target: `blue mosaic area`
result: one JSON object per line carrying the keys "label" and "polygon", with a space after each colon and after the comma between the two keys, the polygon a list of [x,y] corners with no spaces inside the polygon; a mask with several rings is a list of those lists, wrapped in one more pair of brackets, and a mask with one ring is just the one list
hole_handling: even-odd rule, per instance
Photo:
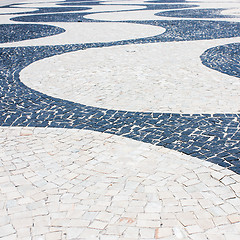
{"label": "blue mosaic area", "polygon": [[237,16],[229,15],[225,15],[221,14],[222,11],[227,10],[226,8],[223,8],[219,9],[192,9],[184,10],[172,11],[168,11],[157,13],[154,15],[159,16],[173,17],[192,18],[234,18]]}
{"label": "blue mosaic area", "polygon": [[[147,5],[141,5],[146,7],[147,8],[142,10],[157,10],[172,9],[176,9],[189,8],[196,7],[199,5],[193,5],[187,4],[189,5],[183,4],[158,4],[160,5],[156,4],[151,4]],[[141,6],[140,4],[139,6]]]}
{"label": "blue mosaic area", "polygon": [[[160,20],[158,21],[120,21],[131,23],[159,26],[165,28],[166,32],[158,36],[105,43],[77,44],[54,46],[0,48],[0,121],[0,126],[20,126],[66,128],[84,129],[114,134],[176,150],[195,157],[215,163],[230,169],[240,174],[240,114],[191,114],[136,112],[122,111],[92,107],[52,97],[29,88],[20,81],[19,74],[22,69],[34,62],[51,56],[63,54],[68,52],[79,51],[89,48],[98,48],[134,44],[142,44],[156,42],[188,41],[208,39],[227,38],[240,36],[240,23],[235,22],[192,20]],[[99,22],[92,20],[88,20],[83,17],[88,13],[62,13],[60,14],[51,14],[15,17],[13,21],[42,22],[48,21],[73,22],[81,21],[86,22]],[[218,60],[211,60],[211,48],[201,56],[203,63],[209,61],[209,66]],[[22,32],[15,32],[16,39],[21,38]],[[224,56],[218,48],[213,48],[212,51],[220,52],[220,56]],[[223,62],[224,67],[228,69],[229,63]]]}
{"label": "blue mosaic area", "polygon": [[234,44],[229,44],[212,48],[209,49],[202,54],[200,58],[201,58],[202,63],[206,66],[210,68],[226,74],[240,78],[240,43],[232,43]]}
{"label": "blue mosaic area", "polygon": [[34,39],[42,37],[50,36],[58,34],[65,32],[65,29],[64,29],[57,27],[48,25],[26,24],[0,24],[0,43],[14,42],[26,40],[30,39]]}

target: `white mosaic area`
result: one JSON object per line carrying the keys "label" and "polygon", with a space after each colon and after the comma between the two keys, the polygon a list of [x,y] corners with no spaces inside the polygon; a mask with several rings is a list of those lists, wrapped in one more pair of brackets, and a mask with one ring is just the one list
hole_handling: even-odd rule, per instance
{"label": "white mosaic area", "polygon": [[117,110],[189,113],[238,113],[240,110],[240,82],[238,78],[221,73],[206,67],[201,63],[200,56],[207,49],[215,46],[235,42],[239,42],[240,38],[226,39],[184,42],[142,44],[138,45],[120,46],[91,49],[50,57],[36,62],[23,69],[20,75],[21,81],[29,87],[51,96],[72,101],[91,106]]}
{"label": "white mosaic area", "polygon": [[213,164],[167,149],[108,134],[82,130],[77,130],[29,128],[1,128],[0,133],[0,228],[0,239],[55,239],[151,239],[239,239],[240,231],[240,176],[230,171]]}
{"label": "white mosaic area", "polygon": [[[58,45],[84,43],[109,42],[130,39],[142,38],[149,37],[162,34],[165,30],[164,28],[153,26],[149,26],[137,24],[121,23],[88,23],[68,22],[66,23],[47,23],[47,24],[62,28],[66,31],[63,33],[47,37],[16,42],[10,43],[4,43],[0,44],[0,47],[6,47],[29,46],[35,46]],[[10,21],[7,19],[5,19],[5,21]],[[5,23],[11,23],[7,22]]]}

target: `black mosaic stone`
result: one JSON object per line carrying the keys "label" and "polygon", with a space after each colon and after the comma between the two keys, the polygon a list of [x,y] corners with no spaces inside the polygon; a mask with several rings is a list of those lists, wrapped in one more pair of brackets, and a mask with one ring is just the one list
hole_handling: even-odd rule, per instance
{"label": "black mosaic stone", "polygon": [[58,34],[65,32],[65,29],[64,29],[57,27],[48,25],[32,24],[0,24],[0,43],[14,42],[43,37],[50,36]]}
{"label": "black mosaic stone", "polygon": [[210,68],[226,74],[240,78],[240,43],[232,43],[234,44],[230,44],[214,47],[207,50],[200,56],[202,63],[206,66]]}
{"label": "black mosaic stone", "polygon": [[223,8],[219,9],[190,9],[184,10],[186,9],[175,11],[168,11],[157,13],[154,15],[159,16],[173,17],[192,18],[235,18],[238,16],[230,15],[225,15],[221,14],[221,12],[229,9]]}
{"label": "black mosaic stone", "polygon": [[[143,11],[148,10],[161,10],[170,9],[174,9],[191,8],[196,7],[199,5],[181,4],[144,4],[146,5],[141,5],[147,7],[144,9],[142,9]],[[141,6],[140,4],[139,6]]]}

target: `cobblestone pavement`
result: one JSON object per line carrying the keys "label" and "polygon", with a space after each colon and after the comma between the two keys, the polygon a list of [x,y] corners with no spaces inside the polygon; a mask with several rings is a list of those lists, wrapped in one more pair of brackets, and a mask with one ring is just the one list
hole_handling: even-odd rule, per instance
{"label": "cobblestone pavement", "polygon": [[219,2],[172,0],[147,1],[40,1],[12,2],[6,0],[0,10],[0,97],[0,239],[37,239],[111,239],[151,239],[234,240],[240,238],[240,104],[240,68],[239,64],[240,28],[240,3],[236,1]]}

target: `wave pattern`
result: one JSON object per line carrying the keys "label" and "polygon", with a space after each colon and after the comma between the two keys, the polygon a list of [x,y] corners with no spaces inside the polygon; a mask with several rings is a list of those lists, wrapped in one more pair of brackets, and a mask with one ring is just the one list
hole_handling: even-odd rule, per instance
{"label": "wave pattern", "polygon": [[[143,44],[156,42],[188,41],[236,37],[240,35],[238,23],[219,21],[204,21],[170,20],[162,21],[120,21],[125,22],[158,26],[166,28],[166,33],[153,37],[105,43],[77,44],[54,46],[0,48],[0,74],[1,78],[0,93],[1,97],[0,104],[0,126],[9,126],[50,127],[85,129],[114,134],[176,150],[192,156],[207,160],[228,168],[240,174],[240,114],[191,114],[131,112],[92,107],[68,101],[51,97],[27,87],[20,81],[19,76],[20,71],[30,64],[41,59],[70,52],[83,50],[89,48],[96,48],[134,44]],[[15,17],[13,21],[40,22],[74,22],[78,21],[89,22],[99,22],[92,20],[88,20],[83,17],[88,13],[63,13],[61,14],[50,14]],[[201,56],[204,64],[211,61],[211,51],[209,50]],[[23,35],[21,31],[16,33],[14,40],[19,41]],[[212,49],[221,55],[222,48]],[[7,27],[18,27],[18,24]],[[34,37],[34,33],[30,33],[30,37]],[[43,35],[36,34],[38,38]],[[226,61],[221,65],[226,66]],[[90,5],[95,3],[90,4],[85,2],[84,4]]]}

